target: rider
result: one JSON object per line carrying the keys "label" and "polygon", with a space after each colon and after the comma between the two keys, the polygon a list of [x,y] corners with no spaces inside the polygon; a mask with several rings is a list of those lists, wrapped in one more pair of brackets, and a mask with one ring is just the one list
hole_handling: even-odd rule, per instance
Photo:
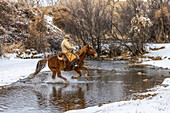
{"label": "rider", "polygon": [[[70,45],[69,40],[70,40],[70,36],[66,34],[64,38],[64,39],[61,44],[62,52],[65,53],[70,52],[70,50],[76,50],[76,48]],[[66,65],[66,60],[67,60],[63,54],[64,65],[64,69],[65,71],[67,66]],[[77,63],[76,65],[75,63],[74,67],[78,67]]]}

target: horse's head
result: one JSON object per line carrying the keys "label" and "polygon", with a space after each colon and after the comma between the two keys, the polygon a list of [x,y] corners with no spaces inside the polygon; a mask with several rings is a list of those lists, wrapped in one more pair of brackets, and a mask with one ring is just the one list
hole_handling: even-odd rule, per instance
{"label": "horse's head", "polygon": [[92,48],[90,44],[89,43],[86,47],[87,56],[88,55],[91,57],[95,57],[95,59],[98,55],[96,51]]}

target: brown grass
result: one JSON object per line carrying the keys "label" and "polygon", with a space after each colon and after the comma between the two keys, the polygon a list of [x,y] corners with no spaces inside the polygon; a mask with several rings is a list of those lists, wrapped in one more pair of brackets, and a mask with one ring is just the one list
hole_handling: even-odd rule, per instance
{"label": "brown grass", "polygon": [[169,15],[167,7],[163,7],[163,8],[155,12],[155,18],[159,18],[163,16],[169,17]]}
{"label": "brown grass", "polygon": [[[10,53],[23,52],[25,51],[25,47],[22,41],[18,42],[20,43],[14,43],[11,45],[10,45],[6,43],[5,42],[2,46],[2,53]],[[20,51],[15,51],[18,49]]]}
{"label": "brown grass", "polygon": [[164,45],[163,47],[157,48],[150,48],[150,50],[155,51],[162,49],[165,49]]}

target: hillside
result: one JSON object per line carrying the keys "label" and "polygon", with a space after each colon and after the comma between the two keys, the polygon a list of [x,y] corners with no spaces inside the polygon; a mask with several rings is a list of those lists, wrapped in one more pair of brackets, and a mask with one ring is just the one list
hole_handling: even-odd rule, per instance
{"label": "hillside", "polygon": [[[65,21],[67,20],[63,20],[63,16],[65,18],[69,18],[67,19],[72,18],[67,15],[69,15],[68,12],[68,8],[65,6],[61,5],[57,5],[55,6],[49,6],[39,8],[43,11],[45,11],[46,14],[53,17],[54,24],[58,26],[59,28],[64,29],[65,25],[64,26],[64,21]],[[120,2],[116,2],[114,6],[115,10],[117,8],[121,8],[120,7],[127,4],[127,2],[125,1],[118,1]],[[118,14],[116,13],[118,12],[114,11],[115,14]]]}
{"label": "hillside", "polygon": [[[8,47],[12,45],[12,44],[16,44],[16,45],[22,42],[22,46],[24,46],[26,50],[27,49],[34,48],[34,45],[31,46],[31,41],[34,41],[34,38],[37,37],[37,41],[39,37],[40,38],[48,42],[48,50],[51,49],[56,49],[60,48],[57,44],[60,39],[61,42],[61,37],[64,35],[63,31],[58,28],[59,27],[53,25],[53,22],[52,17],[48,16],[49,15],[44,15],[44,12],[37,8],[33,8],[28,6],[23,6],[22,4],[18,4],[10,2],[11,3],[1,0],[0,3],[0,42],[2,46],[2,50],[5,50],[4,45],[8,46]],[[42,51],[40,50],[40,52],[44,52]],[[41,28],[38,27],[41,26]],[[44,30],[44,31],[42,30],[43,28]]]}

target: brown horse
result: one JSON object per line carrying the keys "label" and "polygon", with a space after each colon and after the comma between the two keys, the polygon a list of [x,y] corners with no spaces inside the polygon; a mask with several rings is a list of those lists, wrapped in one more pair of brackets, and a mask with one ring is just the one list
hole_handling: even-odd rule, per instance
{"label": "brown horse", "polygon": [[[51,58],[47,59],[43,59],[38,61],[37,65],[36,70],[29,78],[32,78],[36,76],[45,66],[48,61],[48,66],[52,72],[52,78],[55,79],[56,75],[57,72],[57,76],[61,78],[67,82],[69,83],[69,81],[65,78],[62,76],[61,75],[61,70],[64,70],[64,62],[63,60],[59,60],[57,56],[52,56]],[[74,69],[76,72],[80,75],[71,77],[73,78],[77,78],[81,76],[82,74],[80,70],[85,70],[87,74],[86,75],[87,79],[89,77],[89,73],[87,68],[83,66],[84,62],[85,59],[87,55],[94,57],[97,57],[97,55],[96,51],[92,48],[90,44],[88,44],[78,51],[75,53],[79,56],[80,62],[80,64],[78,68]],[[73,69],[71,68],[67,68],[66,71],[72,71]]]}

